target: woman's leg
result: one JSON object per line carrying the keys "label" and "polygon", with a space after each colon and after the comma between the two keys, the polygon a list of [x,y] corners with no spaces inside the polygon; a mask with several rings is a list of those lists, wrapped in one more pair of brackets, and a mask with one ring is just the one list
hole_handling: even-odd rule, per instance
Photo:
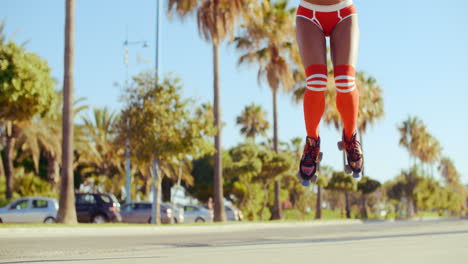
{"label": "woman's leg", "polygon": [[305,123],[306,124],[307,136],[318,140],[318,129],[320,121],[325,109],[325,94],[327,79],[326,52],[326,43],[323,31],[316,25],[312,22],[302,17],[296,17],[296,37],[304,68],[305,68],[307,80],[307,88],[305,93],[303,102]]}
{"label": "woman's leg", "polygon": [[350,139],[356,131],[357,119],[359,107],[359,93],[355,85],[355,69],[357,61],[359,40],[358,18],[356,14],[338,23],[333,30],[330,37],[331,52],[334,69],[335,81],[337,88],[336,105],[343,121],[345,137]]}

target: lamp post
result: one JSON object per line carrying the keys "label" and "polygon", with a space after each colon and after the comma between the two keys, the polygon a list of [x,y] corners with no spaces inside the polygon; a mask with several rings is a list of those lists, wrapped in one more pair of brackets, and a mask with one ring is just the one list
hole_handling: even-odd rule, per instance
{"label": "lamp post", "polygon": [[[153,174],[152,193],[152,199],[151,224],[155,224],[157,218],[160,218],[160,211],[158,210],[160,205],[160,186],[161,188],[160,180],[157,174],[158,173],[157,166],[159,166],[159,163],[156,157],[153,157],[152,164]],[[159,60],[160,39],[161,16],[160,14],[162,10],[162,0],[156,0],[156,13],[155,24],[156,22],[155,29],[156,33],[155,35],[156,39],[155,44],[155,71],[156,85],[158,83],[161,71]],[[158,188],[155,188],[157,184]]]}
{"label": "lamp post", "polygon": [[[125,189],[126,195],[126,203],[130,203],[131,201],[131,178],[130,149],[130,142],[128,137],[127,136],[126,143],[125,157],[126,161],[125,163],[126,177],[126,191]],[[126,69],[125,87],[129,86],[128,85],[129,66],[128,51],[128,46],[131,45],[137,45],[142,44],[143,49],[148,47],[148,45],[146,41],[129,41],[127,36],[127,38],[123,44],[125,49],[124,62]],[[129,133],[130,130],[127,128]]]}

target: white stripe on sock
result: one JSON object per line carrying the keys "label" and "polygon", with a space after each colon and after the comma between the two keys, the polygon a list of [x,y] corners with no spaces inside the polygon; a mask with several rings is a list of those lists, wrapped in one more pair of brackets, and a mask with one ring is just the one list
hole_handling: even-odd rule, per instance
{"label": "white stripe on sock", "polygon": [[307,76],[307,80],[309,80],[313,78],[322,78],[326,80],[327,78],[327,76],[323,74],[314,74],[312,75],[308,77]]}
{"label": "white stripe on sock", "polygon": [[318,92],[325,91],[326,89],[326,87],[322,88],[316,88],[308,86],[307,85],[307,89],[313,91]]}
{"label": "white stripe on sock", "polygon": [[327,82],[323,81],[310,81],[308,82],[307,83],[307,84],[312,85],[327,85]]}
{"label": "white stripe on sock", "polygon": [[335,80],[344,80],[348,79],[351,80],[355,80],[355,77],[351,76],[343,75],[339,75],[341,76],[337,76],[336,75]]}
{"label": "white stripe on sock", "polygon": [[356,86],[354,86],[348,89],[338,89],[337,87],[337,92],[344,93],[348,93],[353,91],[354,89],[355,91]]}
{"label": "white stripe on sock", "polygon": [[336,83],[334,84],[338,87],[345,87],[354,86],[355,84],[355,83],[353,80],[352,82],[344,83]]}

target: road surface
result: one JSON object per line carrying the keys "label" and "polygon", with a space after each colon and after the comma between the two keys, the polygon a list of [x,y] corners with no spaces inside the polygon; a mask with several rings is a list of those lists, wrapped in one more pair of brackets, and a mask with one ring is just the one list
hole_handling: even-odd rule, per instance
{"label": "road surface", "polygon": [[151,227],[146,225],[141,227],[96,227],[95,225],[82,227],[19,228],[13,229],[0,228],[0,264],[35,263],[71,264],[75,263],[132,264],[178,263],[203,264],[291,263],[361,263],[387,263],[436,264],[468,263],[468,220],[449,219],[447,220],[381,222],[332,222],[288,223],[192,226]]}

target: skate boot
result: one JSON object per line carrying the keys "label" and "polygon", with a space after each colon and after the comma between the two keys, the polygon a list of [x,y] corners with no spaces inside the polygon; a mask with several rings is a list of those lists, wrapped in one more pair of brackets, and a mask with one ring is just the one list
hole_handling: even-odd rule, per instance
{"label": "skate boot", "polygon": [[342,141],[338,141],[338,150],[345,150],[347,162],[347,165],[345,165],[345,172],[348,174],[352,174],[354,178],[359,178],[362,170],[363,162],[363,157],[360,142],[356,138],[356,132],[348,141],[343,131]]}
{"label": "skate boot", "polygon": [[302,180],[302,186],[310,186],[310,182],[315,183],[317,179],[317,175],[315,174],[319,167],[319,164],[322,158],[322,152],[320,152],[320,137],[316,140],[310,137],[306,137],[306,142],[303,153],[300,163],[299,171],[297,175],[300,180]]}

